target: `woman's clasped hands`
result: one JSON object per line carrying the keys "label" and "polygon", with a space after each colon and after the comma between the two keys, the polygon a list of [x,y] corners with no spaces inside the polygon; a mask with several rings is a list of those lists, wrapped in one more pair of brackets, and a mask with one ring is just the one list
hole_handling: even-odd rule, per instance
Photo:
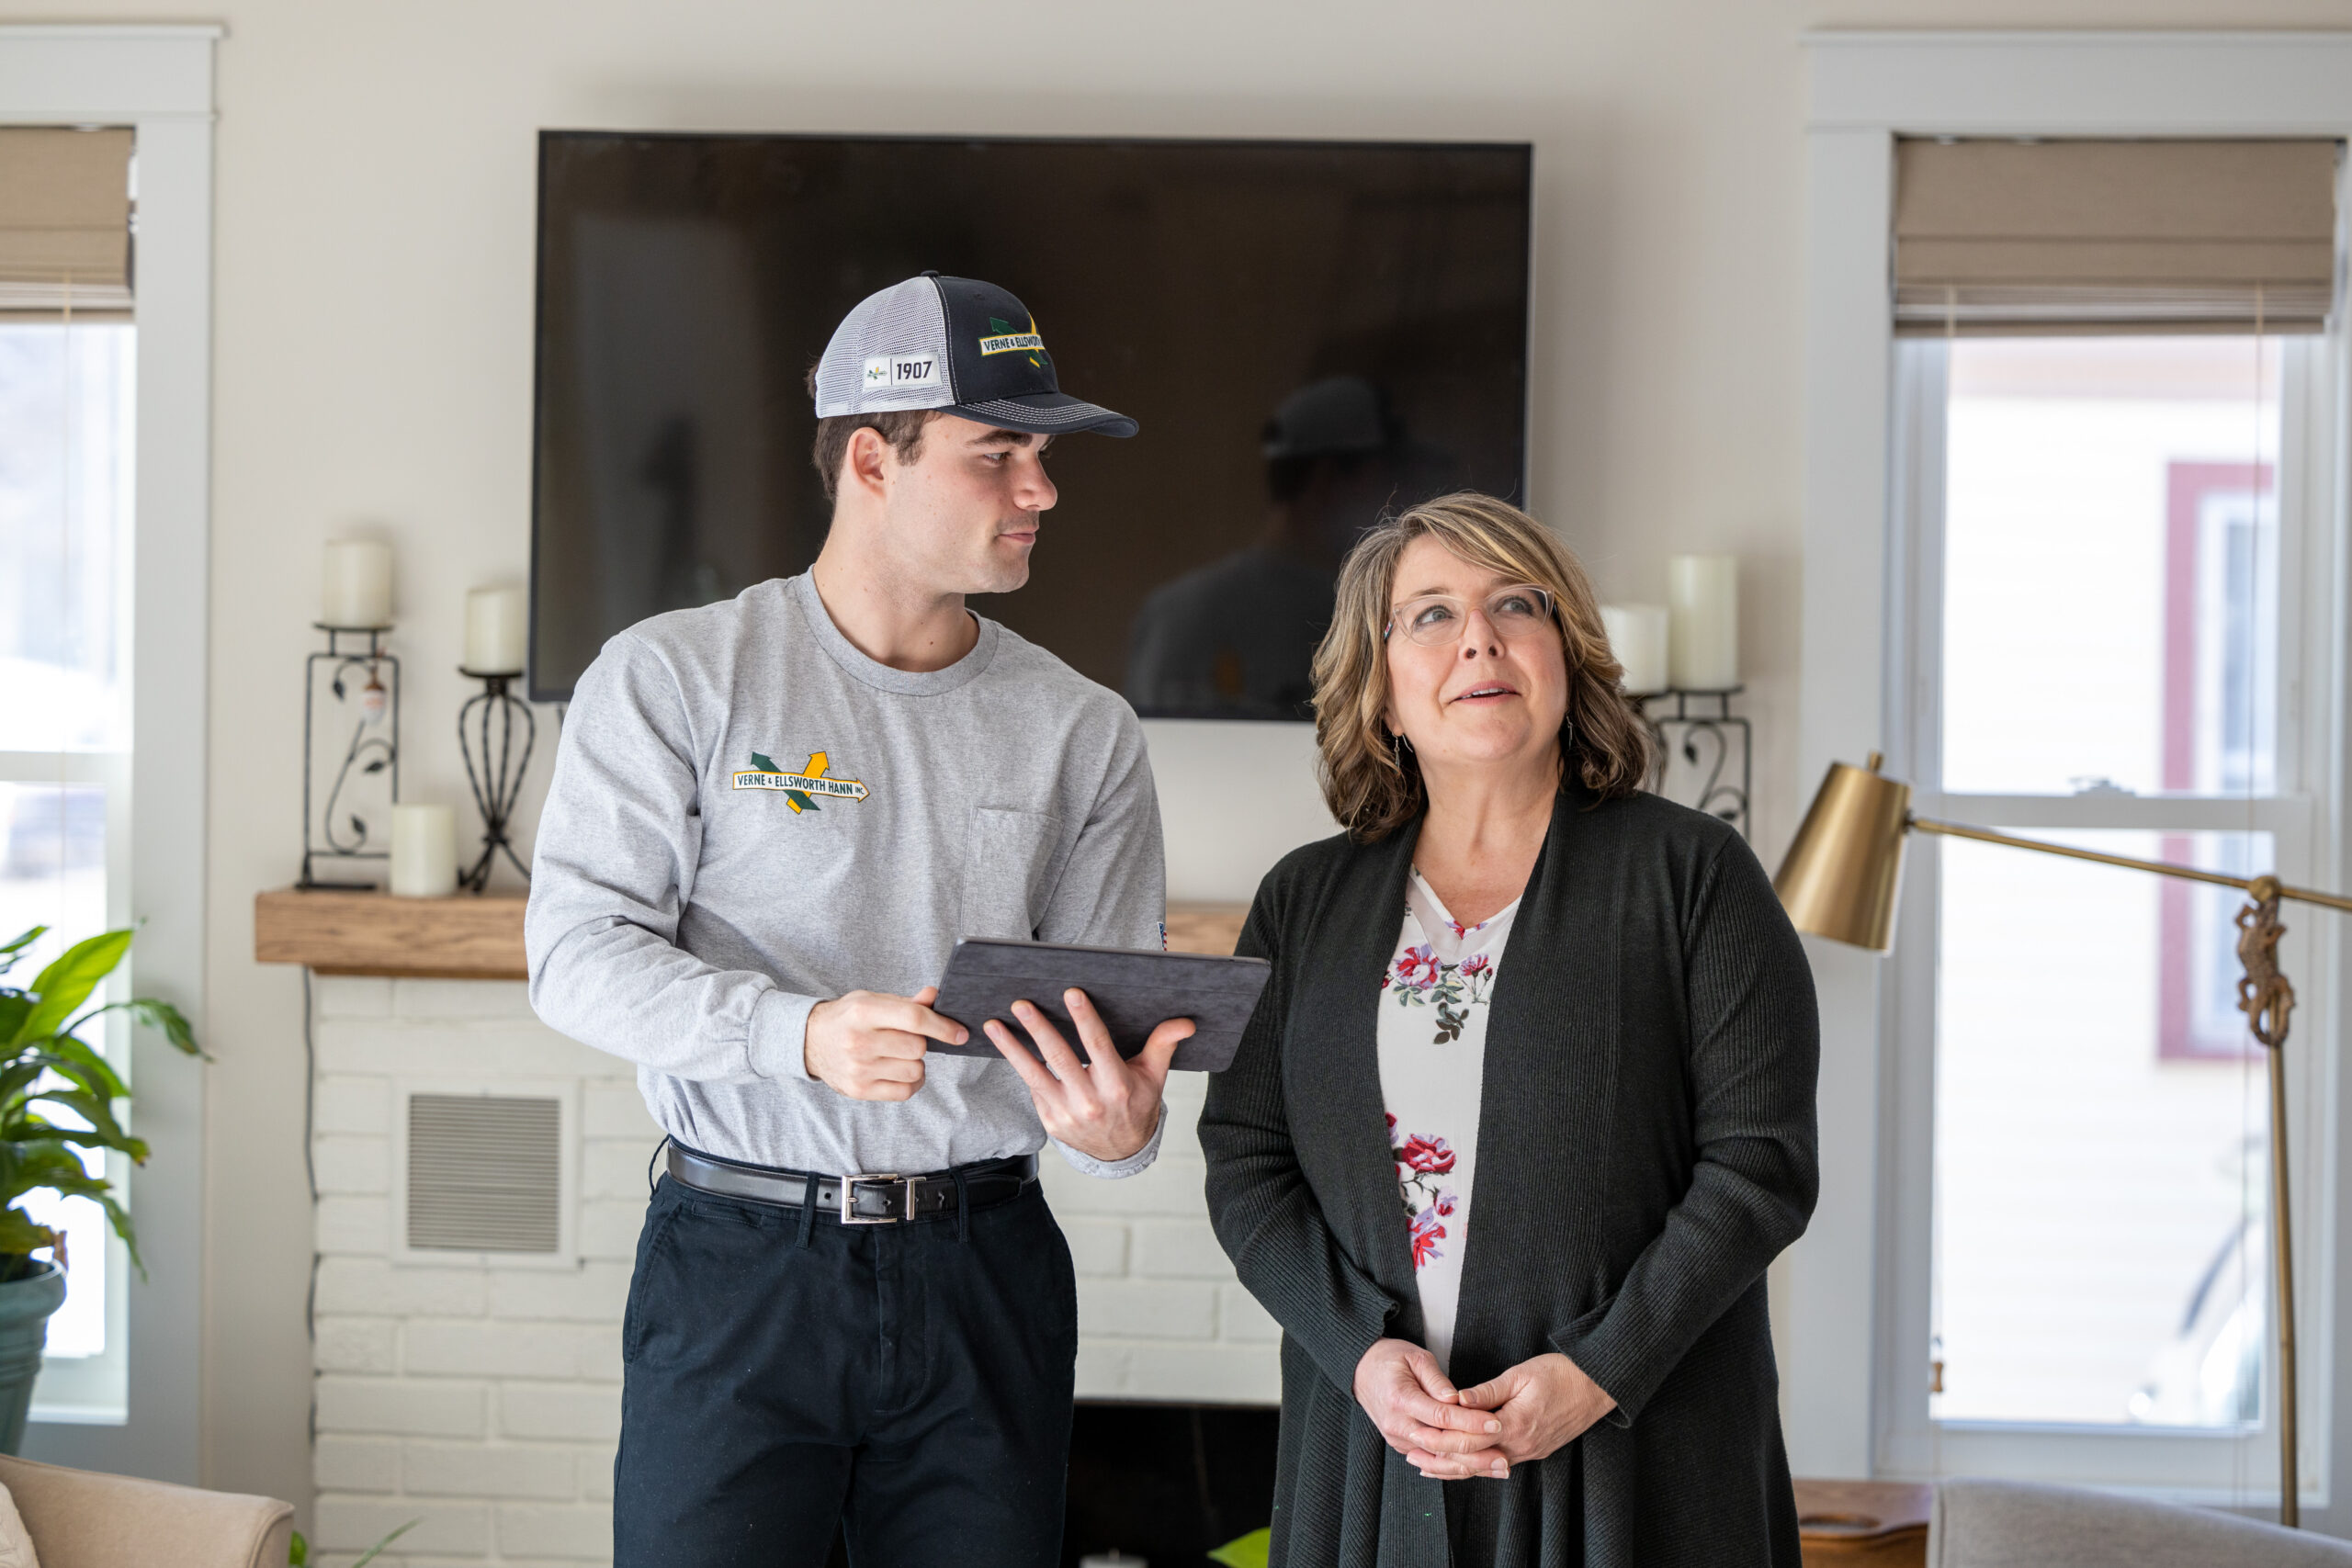
{"label": "woman's clasped hands", "polygon": [[1457,1391],[1427,1349],[1401,1339],[1382,1339],[1359,1361],[1353,1393],[1386,1442],[1425,1475],[1435,1479],[1506,1478],[1512,1465],[1542,1459],[1576,1438],[1615,1408],[1615,1401],[1565,1355],[1550,1352],[1521,1362],[1477,1387]]}

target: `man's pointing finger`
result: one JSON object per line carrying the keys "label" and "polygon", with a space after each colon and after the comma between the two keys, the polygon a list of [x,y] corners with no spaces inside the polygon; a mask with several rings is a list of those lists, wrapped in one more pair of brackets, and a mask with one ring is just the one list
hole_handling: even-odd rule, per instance
{"label": "man's pointing finger", "polygon": [[963,1025],[934,1011],[928,1004],[937,998],[937,987],[927,987],[913,998],[905,999],[897,1010],[899,1016],[888,1021],[890,1026],[952,1044],[964,1044],[968,1038],[968,1032]]}

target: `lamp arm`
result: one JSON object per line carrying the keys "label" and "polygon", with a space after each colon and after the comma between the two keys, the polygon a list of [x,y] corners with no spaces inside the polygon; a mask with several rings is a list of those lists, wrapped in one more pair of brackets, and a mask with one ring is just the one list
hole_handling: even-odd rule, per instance
{"label": "lamp arm", "polygon": [[2352,912],[2352,898],[2280,884],[2268,877],[2248,878],[2178,865],[2171,863],[2110,854],[2014,836],[1975,827],[1910,815],[1905,818],[1906,827],[1922,832],[1950,836],[2111,865],[2253,892],[2258,883],[2268,883],[2281,897]]}

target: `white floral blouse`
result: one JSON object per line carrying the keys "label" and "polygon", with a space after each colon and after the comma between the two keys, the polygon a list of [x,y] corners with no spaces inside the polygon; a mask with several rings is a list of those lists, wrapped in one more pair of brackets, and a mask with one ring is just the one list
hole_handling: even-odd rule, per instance
{"label": "white floral blouse", "polygon": [[1408,879],[1402,931],[1390,967],[1383,974],[1376,1057],[1389,1133],[1423,1311],[1427,1347],[1449,1372],[1475,1178],[1485,1037],[1490,999],[1518,900],[1480,924],[1466,927],[1454,920],[1416,869]]}

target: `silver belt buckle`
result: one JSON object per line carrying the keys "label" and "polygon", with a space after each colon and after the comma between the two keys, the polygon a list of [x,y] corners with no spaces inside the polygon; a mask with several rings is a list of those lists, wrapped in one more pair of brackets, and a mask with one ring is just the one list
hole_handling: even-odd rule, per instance
{"label": "silver belt buckle", "polygon": [[[916,1189],[922,1178],[902,1176],[898,1173],[861,1173],[841,1177],[837,1202],[839,1222],[844,1225],[870,1225],[903,1223],[915,1217]],[[861,1216],[854,1213],[855,1193],[860,1184],[883,1184],[900,1183],[904,1189],[902,1215]]]}

